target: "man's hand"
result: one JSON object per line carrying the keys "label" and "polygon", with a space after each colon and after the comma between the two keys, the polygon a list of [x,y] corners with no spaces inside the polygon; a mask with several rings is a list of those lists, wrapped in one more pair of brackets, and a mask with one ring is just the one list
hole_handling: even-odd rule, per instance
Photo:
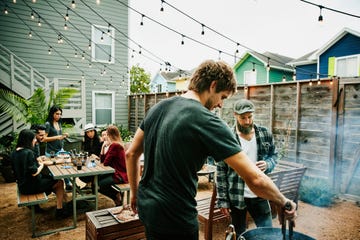
{"label": "man's hand", "polygon": [[267,169],[267,165],[265,161],[263,160],[259,161],[258,162],[257,160],[256,165],[261,171],[265,172]]}
{"label": "man's hand", "polygon": [[289,200],[289,201],[286,202],[285,206],[277,206],[277,208],[279,223],[282,225],[287,220],[292,222],[293,223],[293,227],[295,227],[295,220],[297,216],[297,211],[296,213],[297,206],[294,202]]}

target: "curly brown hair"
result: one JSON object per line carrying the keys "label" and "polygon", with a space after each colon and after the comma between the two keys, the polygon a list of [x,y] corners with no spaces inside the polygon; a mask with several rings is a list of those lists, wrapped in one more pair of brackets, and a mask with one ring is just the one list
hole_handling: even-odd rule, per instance
{"label": "curly brown hair", "polygon": [[201,93],[209,89],[212,81],[216,81],[217,83],[216,88],[216,92],[225,91],[229,91],[233,94],[236,90],[237,83],[234,75],[233,70],[226,62],[222,61],[207,60],[202,63],[199,66],[195,71],[191,78],[189,84],[188,89],[196,92]]}

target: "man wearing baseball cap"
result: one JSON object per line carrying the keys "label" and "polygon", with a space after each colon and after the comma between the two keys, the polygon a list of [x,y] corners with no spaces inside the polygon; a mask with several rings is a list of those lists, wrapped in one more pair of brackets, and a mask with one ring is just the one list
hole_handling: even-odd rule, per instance
{"label": "man wearing baseball cap", "polygon": [[[256,196],[249,188],[237,173],[225,163],[220,161],[217,166],[217,178],[218,204],[224,214],[231,215],[232,223],[235,227],[237,238],[246,230],[246,215],[248,211],[254,220],[257,227],[272,227],[272,219],[270,206],[268,201]],[[277,162],[277,154],[274,143],[272,134],[267,128],[254,124],[253,120],[254,116],[255,108],[254,104],[250,101],[246,99],[242,99],[235,102],[233,109],[236,123],[233,129],[235,136],[243,150],[251,160],[262,171],[267,174],[273,170]]]}

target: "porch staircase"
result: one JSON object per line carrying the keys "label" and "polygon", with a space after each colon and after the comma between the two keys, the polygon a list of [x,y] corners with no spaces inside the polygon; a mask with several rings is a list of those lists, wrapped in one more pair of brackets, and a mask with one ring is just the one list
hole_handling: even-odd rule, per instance
{"label": "porch staircase", "polygon": [[[27,63],[1,44],[0,45],[0,84],[1,88],[6,88],[26,99],[32,96],[33,92],[38,88],[44,88],[47,92],[50,86],[49,79],[31,66],[31,65]],[[0,137],[18,129],[22,128],[24,124],[15,122],[10,116],[2,112],[0,114]]]}

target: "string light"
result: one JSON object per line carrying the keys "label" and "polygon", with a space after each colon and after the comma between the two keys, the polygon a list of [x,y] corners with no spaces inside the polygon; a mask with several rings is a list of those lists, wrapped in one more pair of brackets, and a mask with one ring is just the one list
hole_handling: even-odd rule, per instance
{"label": "string light", "polygon": [[67,27],[66,19],[64,25],[64,30],[68,30],[68,25]]}
{"label": "string light", "polygon": [[143,53],[142,52],[141,49],[143,48],[139,45],[139,54]]}
{"label": "string light", "polygon": [[36,3],[36,0],[32,0],[33,3]]}
{"label": "string light", "polygon": [[31,13],[31,19],[34,20],[35,18],[33,10]]}
{"label": "string light", "polygon": [[41,20],[40,15],[38,21],[38,26],[41,27]]}
{"label": "string light", "polygon": [[144,25],[143,21],[144,15],[142,13],[140,25],[143,26]]}
{"label": "string light", "polygon": [[320,85],[321,83],[320,77],[319,79],[318,77],[317,85]]}
{"label": "string light", "polygon": [[91,40],[89,40],[88,49],[91,50]]}
{"label": "string light", "polygon": [[270,71],[270,59],[268,56],[267,61],[267,66],[266,67],[267,71]]}
{"label": "string light", "polygon": [[30,30],[28,34],[29,38],[32,38],[32,31]]}
{"label": "string light", "polygon": [[255,63],[254,62],[252,63],[253,65],[252,71],[255,72]]}
{"label": "string light", "polygon": [[48,54],[51,55],[52,53],[52,48],[53,47],[49,46]]}
{"label": "string light", "polygon": [[107,33],[109,37],[111,34],[111,29],[110,31],[111,26],[110,22],[108,25],[108,28]]}
{"label": "string light", "polygon": [[184,45],[184,35],[182,35],[181,45]]}
{"label": "string light", "polygon": [[221,60],[221,54],[223,52],[219,50],[218,55],[218,60]]}
{"label": "string light", "polygon": [[82,60],[86,59],[85,58],[85,51],[83,51],[82,56]]}
{"label": "string light", "polygon": [[16,0],[12,0],[14,1],[12,2],[16,4]]}
{"label": "string light", "polygon": [[323,22],[323,18],[322,13],[323,6],[321,5],[319,5],[320,10],[320,14],[318,18],[319,23],[320,22]]}
{"label": "string light", "polygon": [[104,32],[103,31],[100,39],[102,43],[104,40]]}
{"label": "string light", "polygon": [[73,9],[76,8],[76,5],[74,0],[73,0],[71,4],[71,6]]}
{"label": "string light", "polygon": [[202,28],[201,35],[204,35],[204,24],[202,24]]}
{"label": "string light", "polygon": [[296,79],[296,68],[295,66],[294,71],[292,77],[293,81],[297,80]]}
{"label": "string light", "polygon": [[67,8],[65,18],[66,21],[69,21],[69,16],[68,12],[69,8]]}
{"label": "string light", "polygon": [[66,67],[68,70],[70,67],[70,65],[68,61]]}
{"label": "string light", "polygon": [[101,1],[100,0],[96,0],[96,4],[99,5],[100,5]]}
{"label": "string light", "polygon": [[163,4],[163,2],[165,1],[161,0],[161,6],[160,11],[164,12],[162,11],[164,11]]}
{"label": "string light", "polygon": [[77,58],[78,56],[77,50],[75,48],[75,52],[74,57]]}
{"label": "string light", "polygon": [[286,82],[286,77],[287,76],[283,75],[282,80],[282,82]]}
{"label": "string light", "polygon": [[8,13],[7,5],[5,5],[4,12],[5,15],[9,14]]}

